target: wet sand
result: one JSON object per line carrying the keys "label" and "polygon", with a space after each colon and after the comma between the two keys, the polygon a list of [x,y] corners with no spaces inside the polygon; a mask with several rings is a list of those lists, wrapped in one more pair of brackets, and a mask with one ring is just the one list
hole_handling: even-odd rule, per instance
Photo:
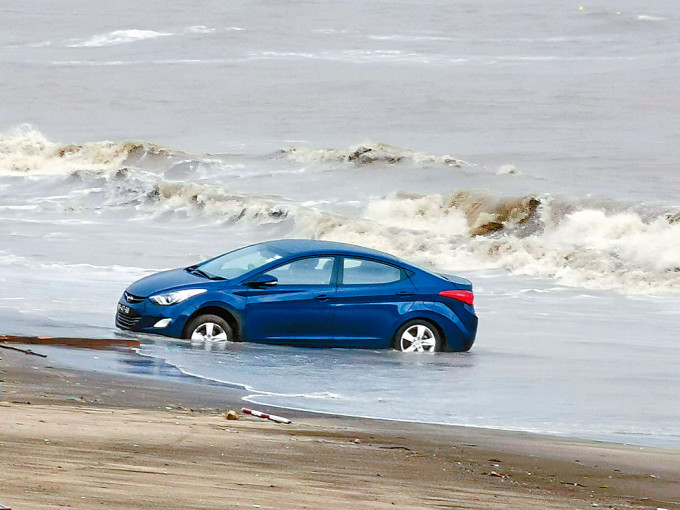
{"label": "wet sand", "polygon": [[[3,468],[0,478],[0,504],[15,510],[65,507],[138,509],[231,508],[521,508],[680,508],[680,452],[491,430],[330,417],[263,407],[257,408],[292,418],[293,425],[282,425],[243,416],[237,421],[226,421],[224,410],[242,408],[242,391],[212,385],[160,381],[62,369],[50,365],[50,360],[0,348],[0,457]],[[417,409],[404,409],[404,418],[417,418]]]}

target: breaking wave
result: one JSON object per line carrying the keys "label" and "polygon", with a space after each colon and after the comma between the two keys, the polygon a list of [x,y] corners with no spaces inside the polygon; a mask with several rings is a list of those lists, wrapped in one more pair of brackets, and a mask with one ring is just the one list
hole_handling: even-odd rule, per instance
{"label": "breaking wave", "polygon": [[281,198],[238,193],[215,184],[159,182],[126,191],[135,196],[134,203],[140,211],[210,218],[229,224],[244,222],[251,227],[285,222],[287,235],[339,241],[364,245],[391,253],[416,263],[446,271],[475,270],[506,270],[518,275],[555,279],[565,285],[598,290],[616,290],[627,293],[680,292],[680,211],[660,212],[610,201],[574,201],[548,196],[500,197],[479,192],[459,191],[450,196],[399,194],[369,202],[360,217],[351,217],[295,203]]}
{"label": "breaking wave", "polygon": [[303,164],[332,162],[349,163],[357,165],[368,165],[376,163],[394,164],[403,163],[409,163],[426,166],[443,166],[456,167],[469,166],[466,162],[449,155],[434,155],[409,149],[404,149],[387,144],[366,142],[343,149],[318,149],[296,146],[288,147],[281,150],[281,154],[290,161]]}
{"label": "breaking wave", "polygon": [[62,144],[51,142],[41,133],[27,124],[6,133],[0,133],[0,175],[69,175],[75,170],[84,170],[100,172],[110,172],[119,170],[122,166],[136,162],[148,155],[168,156],[170,152],[156,145],[137,142],[96,142],[81,144]]}
{"label": "breaking wave", "polygon": [[161,210],[172,213],[183,212],[188,215],[194,214],[198,211],[203,216],[218,218],[223,221],[234,222],[245,220],[257,224],[276,222],[286,218],[291,210],[283,201],[268,197],[261,197],[233,192],[220,186],[206,184],[159,182],[154,184],[152,190],[145,195],[145,202]]}
{"label": "breaking wave", "polygon": [[[242,193],[231,189],[228,183],[245,170],[229,171],[230,155],[192,157],[151,144],[134,142],[104,142],[64,145],[51,142],[28,125],[0,136],[0,175],[58,179],[73,193],[43,199],[33,195],[27,215],[38,205],[41,210],[68,215],[94,209],[98,214],[114,208],[139,219],[173,217],[216,224],[217,228],[240,224],[250,229],[262,226],[276,227],[265,235],[308,237],[355,243],[386,251],[420,264],[448,271],[475,270],[505,270],[514,274],[553,279],[565,285],[630,293],[680,292],[680,211],[600,199],[574,199],[545,195],[510,197],[461,189],[449,195],[397,193],[369,201],[340,215],[333,204],[321,201],[297,202],[282,197]],[[465,163],[450,156],[437,156],[382,144],[363,144],[342,150],[289,148],[279,155],[304,164],[331,162],[354,165],[391,164],[460,166]],[[257,168],[267,164],[268,156],[251,158]],[[26,205],[18,202],[6,210],[19,210]],[[32,189],[43,189],[32,183]]]}
{"label": "breaking wave", "polygon": [[366,245],[433,267],[449,270],[503,269],[519,275],[556,279],[564,285],[604,290],[616,290],[628,293],[680,292],[680,211],[653,214],[612,202],[600,204],[533,196],[506,199],[478,193],[458,192],[447,198],[440,195],[412,196],[401,194],[369,203],[364,220],[346,221],[341,218],[324,217],[306,231],[309,236]]}
{"label": "breaking wave", "polygon": [[[0,135],[0,175],[68,175],[75,170],[99,172],[113,172],[132,165],[140,167],[163,169],[172,163],[177,163],[187,159],[187,153],[168,149],[152,143],[133,141],[112,142],[108,141],[64,144],[51,141],[40,132],[29,125],[24,125]],[[450,155],[436,155],[410,149],[405,149],[383,143],[363,143],[342,149],[315,149],[297,146],[283,148],[277,155],[288,161],[306,165],[336,163],[363,166],[378,164],[392,165],[407,164],[422,167],[447,167],[460,168],[472,165]],[[223,165],[228,158],[238,155],[221,154],[209,157],[205,155],[198,157],[200,163],[209,163],[214,160]],[[514,173],[514,168],[503,173]]]}

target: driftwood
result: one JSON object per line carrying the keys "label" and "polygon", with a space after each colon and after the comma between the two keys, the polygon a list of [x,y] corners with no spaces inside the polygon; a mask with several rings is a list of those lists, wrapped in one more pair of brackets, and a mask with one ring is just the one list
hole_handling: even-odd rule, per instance
{"label": "driftwood", "polygon": [[47,355],[41,354],[42,353],[37,353],[29,349],[23,349],[8,345],[0,344],[0,348],[22,352],[25,354],[30,355],[39,356],[37,357],[47,358]]}

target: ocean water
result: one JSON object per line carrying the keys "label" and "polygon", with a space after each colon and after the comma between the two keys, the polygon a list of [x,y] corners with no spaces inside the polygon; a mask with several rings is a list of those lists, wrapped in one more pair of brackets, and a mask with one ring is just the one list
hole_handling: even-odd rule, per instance
{"label": "ocean water", "polygon": [[[474,281],[480,325],[477,342],[470,353],[412,357],[393,352],[314,350],[248,345],[205,351],[168,339],[145,337],[139,354],[174,365],[187,374],[248,387],[252,402],[343,414],[532,431],[647,444],[680,445],[680,385],[677,322],[680,315],[680,100],[675,81],[680,69],[680,12],[674,2],[565,5],[560,2],[400,2],[253,2],[204,3],[189,9],[181,2],[114,3],[105,10],[92,2],[68,1],[49,6],[30,1],[2,7],[0,115],[0,334],[118,337],[113,321],[116,299],[130,282],[160,269],[184,266],[249,243],[281,237],[308,237],[364,244],[439,270],[460,274]],[[89,353],[66,351],[76,365],[97,367]]]}

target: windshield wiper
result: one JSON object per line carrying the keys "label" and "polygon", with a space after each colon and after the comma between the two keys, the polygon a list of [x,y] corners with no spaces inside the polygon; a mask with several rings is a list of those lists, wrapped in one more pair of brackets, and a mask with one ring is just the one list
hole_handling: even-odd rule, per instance
{"label": "windshield wiper", "polygon": [[186,268],[185,267],[185,271],[190,272],[189,273],[198,275],[205,278],[212,280],[225,280],[225,278],[218,276],[211,275],[201,270],[201,269],[194,265],[195,266],[190,266]]}

